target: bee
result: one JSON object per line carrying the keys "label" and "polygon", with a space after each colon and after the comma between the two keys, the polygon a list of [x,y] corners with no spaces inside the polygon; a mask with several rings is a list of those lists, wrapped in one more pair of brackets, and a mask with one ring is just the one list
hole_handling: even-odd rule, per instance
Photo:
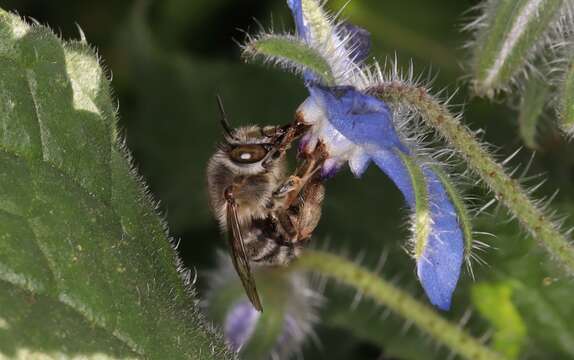
{"label": "bee", "polygon": [[308,243],[321,215],[321,207],[324,196],[324,188],[318,171],[325,156],[319,151],[307,156],[292,176],[286,176],[286,153],[292,142],[306,131],[307,126],[297,121],[285,126],[248,126],[231,129],[220,97],[217,96],[221,125],[224,131],[224,140],[209,161],[207,168],[207,178],[210,206],[222,231],[227,234],[231,258],[247,295],[256,310],[262,311],[262,306],[250,266],[285,266],[300,255],[303,248]]}

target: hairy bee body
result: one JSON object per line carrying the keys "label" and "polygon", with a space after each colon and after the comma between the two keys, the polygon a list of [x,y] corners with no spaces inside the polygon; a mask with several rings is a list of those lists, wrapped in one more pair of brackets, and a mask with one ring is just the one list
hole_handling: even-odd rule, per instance
{"label": "hairy bee body", "polygon": [[284,151],[277,151],[276,146],[283,132],[282,128],[272,126],[268,127],[250,126],[236,129],[225,137],[225,141],[219,147],[208,163],[207,176],[211,208],[222,231],[230,233],[229,200],[226,196],[227,189],[233,189],[233,200],[236,206],[236,216],[246,256],[250,262],[262,265],[286,265],[300,254],[303,247],[308,241],[320,218],[324,189],[320,181],[310,181],[300,190],[295,200],[289,201],[288,191],[283,191],[291,178],[286,176],[286,161]]}

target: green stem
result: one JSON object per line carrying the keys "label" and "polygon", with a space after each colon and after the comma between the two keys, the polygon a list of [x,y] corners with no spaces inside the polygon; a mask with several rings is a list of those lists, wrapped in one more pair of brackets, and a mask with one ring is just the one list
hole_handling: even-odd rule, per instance
{"label": "green stem", "polygon": [[362,292],[380,304],[385,306],[399,315],[412,322],[435,339],[463,357],[468,359],[481,360],[487,360],[504,359],[501,355],[496,353],[465,332],[458,326],[449,322],[428,306],[416,300],[404,291],[397,288],[374,273],[362,268],[350,261],[338,256],[318,251],[309,250],[293,265],[294,269],[316,272],[344,283]]}
{"label": "green stem", "polygon": [[561,105],[560,109],[561,121],[561,127],[564,132],[570,136],[574,135],[574,54],[570,54],[572,59],[568,66],[564,80],[561,86]]}
{"label": "green stem", "polygon": [[570,274],[574,276],[574,249],[566,238],[544,212],[532,202],[527,193],[521,186],[517,180],[511,178],[505,171],[501,164],[496,162],[468,129],[460,123],[456,117],[448,110],[447,106],[441,103],[431,95],[423,88],[401,82],[394,81],[385,83],[371,89],[370,92],[392,104],[402,103],[413,107],[419,112],[426,123],[437,131],[466,161],[467,166],[473,170],[495,194],[497,199],[502,202],[527,230],[543,245],[554,258],[563,265]]}

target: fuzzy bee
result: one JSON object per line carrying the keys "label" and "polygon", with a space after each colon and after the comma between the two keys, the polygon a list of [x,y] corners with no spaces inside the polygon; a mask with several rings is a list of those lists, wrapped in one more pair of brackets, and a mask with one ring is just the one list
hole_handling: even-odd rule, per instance
{"label": "fuzzy bee", "polygon": [[292,176],[286,176],[286,152],[292,142],[306,131],[305,126],[298,122],[285,126],[249,126],[231,129],[227,120],[221,100],[218,96],[218,103],[221,115],[221,124],[225,133],[224,140],[209,161],[207,169],[207,179],[211,208],[222,230],[227,233],[232,260],[250,301],[258,311],[263,311],[250,266],[277,266],[286,265],[299,256],[319,221],[324,193],[324,189],[318,171],[324,159],[320,151],[306,156],[301,165]]}

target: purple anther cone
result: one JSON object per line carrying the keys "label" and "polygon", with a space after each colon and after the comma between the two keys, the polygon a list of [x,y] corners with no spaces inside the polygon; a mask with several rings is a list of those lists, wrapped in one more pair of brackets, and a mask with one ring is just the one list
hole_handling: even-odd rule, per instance
{"label": "purple anther cone", "polygon": [[230,310],[225,320],[224,329],[225,338],[234,352],[239,352],[243,346],[247,343],[255,330],[258,321],[261,314],[253,307],[249,301],[240,301]]}

